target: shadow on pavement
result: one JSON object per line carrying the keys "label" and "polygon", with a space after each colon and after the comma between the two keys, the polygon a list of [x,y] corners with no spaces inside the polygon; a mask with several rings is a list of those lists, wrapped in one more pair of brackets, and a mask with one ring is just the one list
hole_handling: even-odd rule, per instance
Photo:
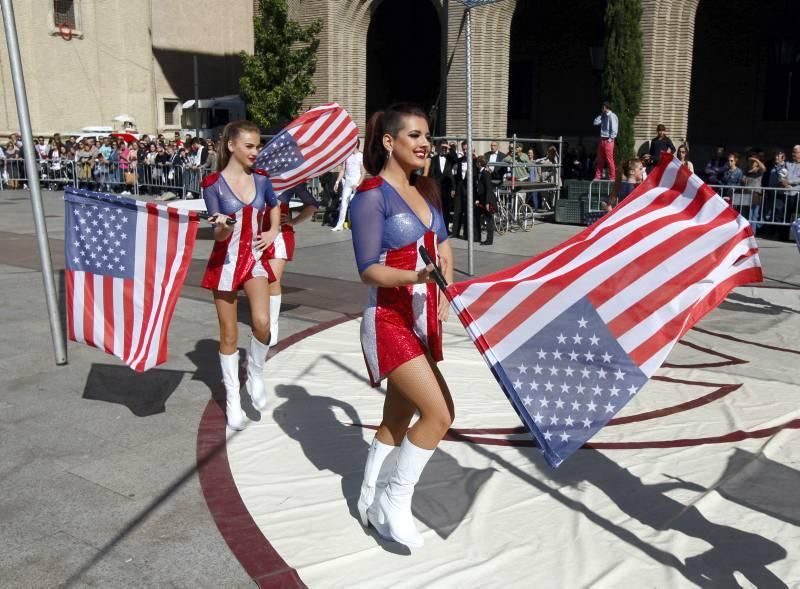
{"label": "shadow on pavement", "polygon": [[83,398],[114,403],[125,406],[136,416],[143,417],[165,412],[166,401],[176,390],[184,375],[183,371],[153,368],[143,373],[137,373],[126,366],[103,364],[92,364],[84,389]]}
{"label": "shadow on pavement", "polygon": [[[299,443],[309,461],[319,470],[328,470],[340,476],[343,495],[353,518],[358,518],[357,503],[369,444],[364,441],[360,427],[352,427],[338,418],[333,410],[342,411],[351,424],[361,424],[358,413],[351,405],[333,397],[312,394],[304,387],[293,385],[278,385],[275,390],[277,396],[286,400],[274,410],[273,418],[287,435]],[[447,538],[460,524],[466,516],[481,487],[492,475],[493,469],[462,468],[455,459],[438,448],[418,485],[414,496],[413,514],[442,538]],[[385,549],[406,554],[406,548],[394,543],[384,542],[372,531]],[[394,461],[390,458],[383,464],[390,468]]]}

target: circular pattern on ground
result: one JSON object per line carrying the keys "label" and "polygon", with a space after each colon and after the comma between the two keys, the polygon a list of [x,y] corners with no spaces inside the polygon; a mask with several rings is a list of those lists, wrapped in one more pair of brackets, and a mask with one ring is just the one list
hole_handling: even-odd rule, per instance
{"label": "circular pattern on ground", "polygon": [[456,399],[456,424],[426,469],[414,499],[415,514],[426,539],[425,548],[411,554],[363,529],[354,514],[371,430],[353,424],[375,425],[381,420],[382,390],[369,388],[359,345],[357,320],[341,322],[288,339],[267,365],[267,385],[277,393],[257,423],[224,441],[224,417],[216,404],[209,404],[197,439],[201,480],[211,511],[234,553],[260,586],[306,585],[317,587],[384,585],[435,586],[614,586],[633,577],[649,586],[689,586],[736,580],[762,586],[772,578],[800,580],[797,502],[779,489],[796,488],[800,481],[796,402],[800,376],[784,367],[798,356],[790,344],[800,328],[800,314],[782,312],[796,304],[796,292],[748,288],[737,290],[736,309],[723,307],[711,315],[672,352],[668,363],[614,422],[591,441],[597,449],[582,450],[555,471],[544,463],[460,325],[446,324],[444,373]]}

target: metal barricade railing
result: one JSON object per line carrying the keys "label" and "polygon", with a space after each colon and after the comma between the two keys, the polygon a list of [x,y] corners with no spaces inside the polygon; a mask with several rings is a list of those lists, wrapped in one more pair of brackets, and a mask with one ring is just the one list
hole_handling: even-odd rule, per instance
{"label": "metal barricade railing", "polygon": [[614,188],[615,182],[611,180],[594,179],[589,185],[588,204],[588,212],[604,211],[607,210],[602,203],[610,204],[611,199],[614,194]]}
{"label": "metal barricade railing", "polygon": [[24,159],[15,157],[7,157],[0,161],[0,188],[13,190],[16,189],[22,189],[27,183],[27,176],[25,166]]}
{"label": "metal barricade railing", "polygon": [[[187,168],[181,165],[140,163],[136,164],[137,186],[140,194],[162,195],[167,192],[172,192],[177,198],[184,198],[186,193],[187,179]],[[198,190],[195,194],[200,194]]]}
{"label": "metal barricade railing", "polygon": [[88,165],[84,162],[77,162],[77,186],[110,193],[118,193],[125,192],[138,195],[137,176],[134,165],[125,162],[96,160]]}
{"label": "metal barricade railing", "polygon": [[718,194],[731,204],[734,209],[751,222],[756,230],[760,225],[782,226],[789,227],[800,215],[800,190],[795,188],[750,186],[710,185]]}
{"label": "metal barricade railing", "polygon": [[63,190],[65,186],[74,186],[76,181],[76,169],[75,162],[71,160],[45,160],[39,162],[40,185],[50,190]]}
{"label": "metal barricade railing", "polygon": [[203,178],[209,171],[206,167],[189,165],[190,166],[182,166],[182,175],[183,191],[181,195],[182,198],[186,198],[190,195],[195,198],[199,198],[201,195],[201,183]]}

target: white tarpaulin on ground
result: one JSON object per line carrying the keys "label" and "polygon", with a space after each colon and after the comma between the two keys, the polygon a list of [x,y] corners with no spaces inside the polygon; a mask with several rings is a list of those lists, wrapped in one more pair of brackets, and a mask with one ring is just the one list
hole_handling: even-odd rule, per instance
{"label": "white tarpaulin on ground", "polygon": [[441,444],[416,490],[413,508],[427,545],[411,554],[402,546],[385,542],[361,527],[354,510],[372,430],[350,426],[353,422],[374,426],[380,422],[384,390],[369,388],[359,342],[359,321],[350,321],[305,338],[268,360],[266,382],[278,393],[259,421],[229,440],[227,450],[232,475],[249,514],[274,548],[309,587],[663,587],[724,586],[761,587],[800,586],[800,313],[799,290],[749,287],[738,289],[683,339],[654,378],[616,420],[591,440],[599,449],[582,449],[557,470],[548,467],[526,433],[516,431],[520,424],[464,330],[453,319],[446,325],[444,373],[456,403],[455,434]]}

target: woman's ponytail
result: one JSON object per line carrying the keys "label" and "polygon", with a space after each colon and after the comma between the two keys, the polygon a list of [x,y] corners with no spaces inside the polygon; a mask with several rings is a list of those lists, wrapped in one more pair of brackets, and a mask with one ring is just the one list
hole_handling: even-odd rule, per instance
{"label": "woman's ponytail", "polygon": [[386,161],[386,151],[383,145],[383,136],[385,133],[383,122],[384,122],[384,111],[376,111],[367,122],[363,160],[364,167],[371,176],[377,176],[383,168]]}

